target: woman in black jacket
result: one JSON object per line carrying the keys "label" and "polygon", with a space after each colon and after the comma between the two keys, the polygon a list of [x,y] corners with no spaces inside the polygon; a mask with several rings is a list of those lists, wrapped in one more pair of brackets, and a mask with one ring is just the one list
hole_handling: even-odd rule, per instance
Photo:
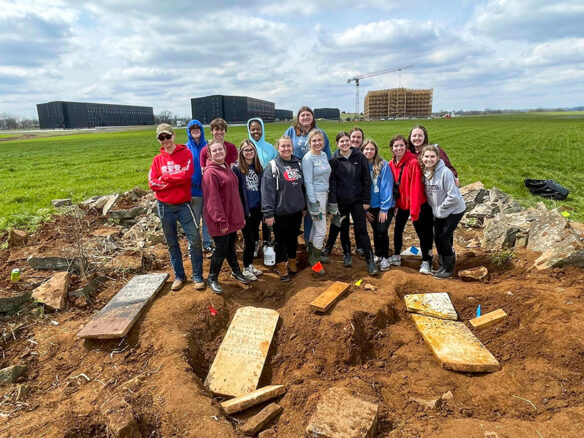
{"label": "woman in black jacket", "polygon": [[232,165],[232,169],[238,178],[239,182],[239,190],[245,216],[245,226],[242,231],[244,240],[243,263],[244,268],[243,274],[248,280],[255,281],[263,272],[253,265],[255,242],[259,240],[259,225],[262,219],[260,186],[261,184],[262,168],[255,145],[249,140],[245,140],[240,144],[237,164]]}
{"label": "woman in black jacket", "polygon": [[329,203],[333,204],[332,211],[335,204],[338,204],[338,211],[344,218],[341,224],[341,243],[344,253],[343,266],[352,266],[351,245],[349,234],[349,215],[353,217],[356,245],[364,250],[368,271],[371,276],[379,273],[374,261],[366,223],[366,212],[369,208],[371,194],[370,189],[371,182],[368,161],[359,149],[351,148],[350,135],[346,132],[339,132],[336,137],[337,149],[330,161],[331,170],[330,183]]}

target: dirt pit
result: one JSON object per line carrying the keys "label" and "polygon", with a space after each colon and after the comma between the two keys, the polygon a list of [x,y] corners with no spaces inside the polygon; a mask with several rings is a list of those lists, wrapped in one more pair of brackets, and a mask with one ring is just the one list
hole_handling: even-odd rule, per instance
{"label": "dirt pit", "polygon": [[[584,436],[584,317],[584,270],[573,268],[538,271],[531,268],[536,255],[520,251],[507,267],[497,268],[480,249],[459,248],[457,270],[484,265],[491,272],[488,283],[465,283],[458,279],[438,280],[417,273],[418,261],[409,260],[374,278],[367,275],[364,262],[355,255],[353,268],[344,268],[337,248],[323,278],[304,269],[289,283],[281,283],[276,274],[263,267],[265,275],[247,287],[231,281],[226,265],[220,278],[225,291],[222,296],[196,291],[190,282],[180,292],[171,292],[167,284],[124,339],[112,341],[82,341],[75,335],[119,290],[133,275],[119,270],[105,272],[103,285],[87,299],[72,298],[66,311],[51,313],[32,304],[0,321],[0,367],[23,363],[28,369],[16,384],[0,386],[0,437],[107,437],[108,429],[100,405],[114,396],[127,401],[143,437],[240,437],[238,427],[266,404],[232,415],[224,415],[219,404],[223,399],[210,393],[202,384],[236,309],[250,305],[278,310],[280,317],[259,385],[284,384],[288,392],[276,400],[284,410],[272,425],[278,437],[302,437],[322,393],[332,386],[348,387],[379,404],[378,437],[577,437]],[[425,343],[405,308],[403,296],[410,293],[448,292],[462,322],[474,317],[479,303],[484,313],[501,308],[509,315],[504,321],[474,333],[500,362],[503,369],[495,373],[469,374],[444,370]],[[334,281],[344,281],[353,285],[326,314],[314,314],[308,304]],[[57,220],[52,234],[48,224],[29,245],[47,250],[63,244],[53,234],[65,229],[66,222]],[[144,250],[153,256],[158,270],[170,272],[164,244]],[[23,264],[22,259],[11,260],[10,250],[1,250],[2,277]],[[46,276],[27,268],[22,277]],[[27,387],[26,395],[18,397],[19,384]],[[62,232],[65,243],[76,241],[68,233]],[[84,281],[75,274],[74,287],[81,287]],[[433,408],[424,405],[440,398]],[[410,234],[405,244],[416,243]],[[375,286],[375,290],[364,289],[366,284]],[[11,285],[2,280],[3,289]]]}

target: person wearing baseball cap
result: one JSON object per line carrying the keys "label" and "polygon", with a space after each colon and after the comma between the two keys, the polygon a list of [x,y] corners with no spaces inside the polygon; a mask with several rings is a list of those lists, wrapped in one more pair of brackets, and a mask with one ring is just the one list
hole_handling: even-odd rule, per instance
{"label": "person wearing baseball cap", "polygon": [[166,240],[175,277],[171,289],[175,291],[181,289],[187,279],[185,274],[177,232],[177,223],[181,224],[189,243],[189,252],[192,265],[193,281],[197,290],[204,289],[202,250],[201,238],[190,203],[191,199],[191,180],[193,173],[193,155],[186,146],[181,144],[175,144],[175,134],[171,125],[163,123],[156,127],[156,137],[161,146],[160,153],[154,157],[149,174],[149,186],[154,191],[157,202],[157,213],[161,221],[164,235]]}

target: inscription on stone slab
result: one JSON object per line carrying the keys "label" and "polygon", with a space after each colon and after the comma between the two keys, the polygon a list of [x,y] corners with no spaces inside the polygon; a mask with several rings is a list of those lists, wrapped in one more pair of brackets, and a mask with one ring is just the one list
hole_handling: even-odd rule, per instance
{"label": "inscription on stone slab", "polygon": [[259,308],[249,306],[237,310],[210,369],[204,384],[213,392],[226,396],[240,396],[254,391],[257,387],[276,326],[280,315],[275,310]]}
{"label": "inscription on stone slab", "polygon": [[82,338],[92,338],[99,339],[120,338],[125,336],[139,317],[146,305],[153,300],[168,278],[168,274],[149,274],[147,275],[136,275],[121,289],[99,313],[95,315],[92,319],[77,335]]}
{"label": "inscription on stone slab", "polygon": [[448,293],[444,292],[440,292],[438,293],[430,293],[405,295],[404,298],[407,310],[411,312],[443,319],[452,320],[458,320],[458,315],[449,297]]}

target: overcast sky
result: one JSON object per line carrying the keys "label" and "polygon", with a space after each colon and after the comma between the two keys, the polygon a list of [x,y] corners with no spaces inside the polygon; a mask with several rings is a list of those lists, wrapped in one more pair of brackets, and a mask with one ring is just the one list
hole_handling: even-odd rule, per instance
{"label": "overcast sky", "polygon": [[85,101],[153,106],[155,114],[166,109],[180,116],[190,115],[190,98],[212,94],[246,95],[276,102],[276,107],[296,111],[302,104],[314,107],[336,107],[349,112],[354,111],[355,86],[346,82],[351,76],[414,63],[412,70],[362,79],[360,109],[367,91],[401,86],[434,89],[434,111],[460,109],[566,107],[584,105],[584,0],[403,1],[399,0],[340,1],[327,0],[235,1],[227,0],[203,1],[81,0],[0,0],[0,112],[36,118],[36,104],[54,100]]}

